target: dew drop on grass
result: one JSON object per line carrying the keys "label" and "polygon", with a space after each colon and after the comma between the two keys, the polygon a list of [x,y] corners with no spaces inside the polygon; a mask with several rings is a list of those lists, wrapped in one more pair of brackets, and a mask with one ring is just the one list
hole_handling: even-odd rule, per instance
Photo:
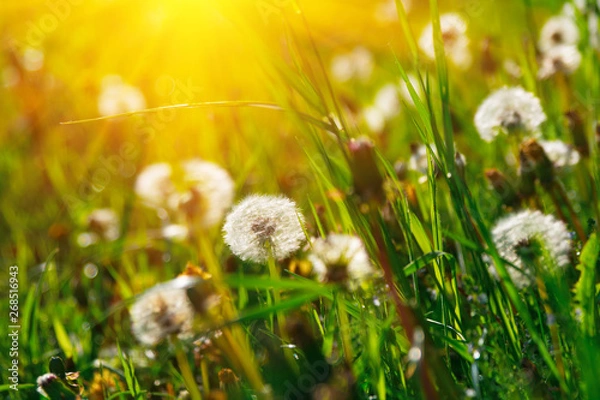
{"label": "dew drop on grass", "polygon": [[87,278],[92,279],[96,277],[98,273],[98,267],[94,264],[92,263],[88,263],[84,265],[83,270],[84,274]]}
{"label": "dew drop on grass", "polygon": [[478,351],[480,350],[475,350],[473,353],[473,358],[476,360],[480,359],[481,355],[482,354]]}

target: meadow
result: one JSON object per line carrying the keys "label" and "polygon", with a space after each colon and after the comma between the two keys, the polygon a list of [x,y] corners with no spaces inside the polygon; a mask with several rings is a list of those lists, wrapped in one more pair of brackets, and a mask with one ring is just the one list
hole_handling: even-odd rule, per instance
{"label": "meadow", "polygon": [[0,4],[0,272],[0,336],[0,399],[318,399],[596,399],[600,397],[599,237],[600,51],[600,2],[593,0],[448,0],[323,0],[130,0],[26,0]]}

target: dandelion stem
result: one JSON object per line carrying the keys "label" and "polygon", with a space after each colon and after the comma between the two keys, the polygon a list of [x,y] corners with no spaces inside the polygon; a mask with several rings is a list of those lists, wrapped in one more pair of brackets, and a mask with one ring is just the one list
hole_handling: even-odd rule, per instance
{"label": "dandelion stem", "polygon": [[559,195],[562,199],[568,210],[573,224],[576,232],[580,240],[584,243],[586,242],[586,236],[585,232],[568,196],[565,191],[563,186],[558,182],[554,182],[553,188]]}
{"label": "dandelion stem", "polygon": [[354,358],[351,339],[350,334],[350,329],[351,329],[345,302],[343,298],[340,298],[339,294],[336,292],[336,302],[340,324],[340,330],[345,359],[348,366],[351,366]]}
{"label": "dandelion stem", "polygon": [[173,335],[172,338],[175,348],[175,354],[179,368],[185,384],[190,394],[191,400],[202,400],[202,396],[199,389],[190,366],[189,361],[184,351],[183,352],[183,347],[176,335]]}

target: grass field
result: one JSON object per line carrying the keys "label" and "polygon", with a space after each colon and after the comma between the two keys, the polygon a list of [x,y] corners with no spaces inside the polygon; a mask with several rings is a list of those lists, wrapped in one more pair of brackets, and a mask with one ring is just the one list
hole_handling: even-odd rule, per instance
{"label": "grass field", "polygon": [[181,0],[173,1],[25,0],[0,4],[0,188],[1,398],[99,399],[162,398],[217,399],[596,399],[600,397],[599,237],[600,51],[600,4],[594,0],[423,1]]}

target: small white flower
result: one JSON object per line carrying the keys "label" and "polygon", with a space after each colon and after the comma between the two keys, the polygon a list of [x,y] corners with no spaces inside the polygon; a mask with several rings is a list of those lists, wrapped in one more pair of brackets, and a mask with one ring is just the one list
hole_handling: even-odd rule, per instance
{"label": "small white flower", "polygon": [[375,272],[361,239],[357,236],[338,234],[331,234],[324,238],[311,239],[311,251],[308,257],[313,266],[313,270],[321,282],[333,282],[345,284],[349,290],[354,290],[360,286],[366,280],[375,274]]}
{"label": "small white flower", "polygon": [[[59,378],[53,373],[46,373],[46,374],[39,376],[36,381],[37,383],[37,392],[43,396],[47,398],[51,398],[48,394],[45,389],[49,387],[51,384],[52,386],[54,382],[59,380]],[[62,383],[58,384],[62,386]]]}
{"label": "small white flower", "polygon": [[[498,221],[492,230],[492,234],[495,245],[501,257],[514,265],[517,269],[509,265],[506,266],[513,282],[520,290],[534,283],[535,271],[530,270],[519,254],[532,240],[536,240],[550,256],[550,260],[544,259],[539,263],[549,269],[552,264],[563,269],[570,261],[571,243],[570,235],[564,223],[550,215],[545,215],[538,211],[525,210],[507,216]],[[489,271],[493,276],[498,277],[496,270],[492,264]]]}
{"label": "small white flower", "polygon": [[547,156],[552,162],[555,167],[559,169],[562,168],[576,165],[580,160],[580,155],[575,148],[559,140],[548,141],[540,140],[538,142],[542,147]]}
{"label": "small white flower", "polygon": [[132,324],[132,331],[135,337],[143,344],[149,346],[154,346],[170,335],[175,334],[181,339],[189,339],[193,334],[192,330],[194,315],[194,309],[187,295],[185,286],[195,278],[181,276],[169,282],[157,285],[139,296],[129,310]]}
{"label": "small white flower", "polygon": [[120,234],[120,224],[118,216],[112,209],[105,208],[101,209],[95,209],[87,216],[87,225],[91,232],[99,236],[103,239],[109,241],[113,241],[119,238]]}
{"label": "small white flower", "polygon": [[331,64],[331,72],[334,79],[340,82],[346,82],[352,79],[357,79],[362,81],[366,81],[370,78],[374,65],[373,56],[366,48],[358,46],[349,53],[345,54],[341,54],[333,57]]}
{"label": "small white flower", "polygon": [[570,74],[576,71],[580,66],[582,58],[581,54],[576,46],[566,45],[561,45],[559,46],[555,46],[549,49],[542,54],[537,77],[540,79],[546,79],[558,72],[562,72],[566,74]]}
{"label": "small white flower", "polygon": [[491,142],[498,134],[502,130],[508,133],[523,130],[530,134],[536,134],[541,124],[546,120],[546,116],[541,106],[540,100],[536,96],[520,87],[505,87],[495,91],[484,100],[479,107],[475,115],[474,123],[481,137],[486,141]]}
{"label": "small white flower", "polygon": [[105,116],[140,110],[146,108],[146,102],[143,93],[137,88],[128,84],[123,83],[121,77],[115,75],[111,75],[103,78],[102,89],[98,99],[98,110],[101,116]]}
{"label": "small white flower", "polygon": [[271,256],[276,259],[282,259],[289,256],[299,248],[305,240],[305,235],[303,229],[304,218],[293,201],[283,196],[252,195],[245,198],[233,208],[226,218],[223,229],[225,241],[233,253],[243,260],[264,263]]}
{"label": "small white flower", "polygon": [[554,47],[563,45],[576,46],[579,41],[579,30],[573,19],[564,15],[550,17],[541,29],[538,45],[539,48],[543,53]]}
{"label": "small white flower", "polygon": [[[458,69],[466,70],[472,65],[472,57],[468,47],[469,45],[469,39],[466,33],[467,29],[467,25],[463,18],[458,14],[454,13],[448,13],[440,16],[440,24],[443,43],[446,56]],[[435,60],[435,52],[433,34],[433,26],[431,23],[424,29],[419,41],[419,46],[429,59]]]}

